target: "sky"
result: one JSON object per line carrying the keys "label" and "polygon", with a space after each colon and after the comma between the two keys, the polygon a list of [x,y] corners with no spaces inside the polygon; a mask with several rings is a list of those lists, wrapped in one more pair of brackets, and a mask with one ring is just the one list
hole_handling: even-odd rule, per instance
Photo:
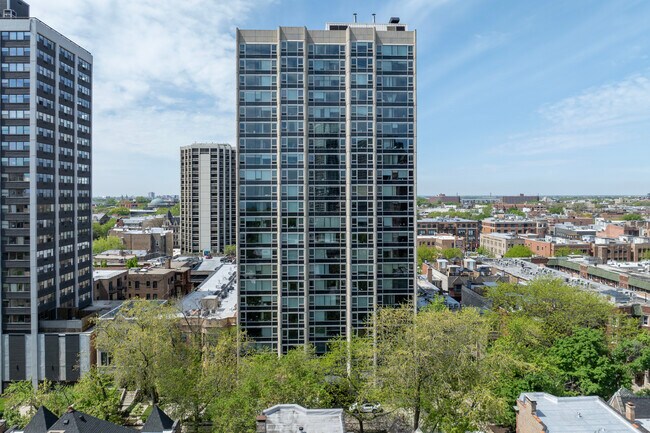
{"label": "sky", "polygon": [[371,22],[373,12],[381,23],[396,15],[417,34],[418,150],[418,194],[498,195],[503,194],[650,194],[650,0],[575,0],[564,2],[527,0],[85,0],[29,0],[32,14],[90,51],[94,55],[93,195],[179,194],[180,147],[195,142],[235,142],[235,29],[273,29],[280,25],[324,29],[325,22],[350,22],[355,11],[361,22]]}

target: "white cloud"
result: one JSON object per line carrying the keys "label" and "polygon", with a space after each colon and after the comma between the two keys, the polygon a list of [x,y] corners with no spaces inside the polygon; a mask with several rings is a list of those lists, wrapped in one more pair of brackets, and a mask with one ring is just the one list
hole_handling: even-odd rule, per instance
{"label": "white cloud", "polygon": [[635,75],[618,82],[588,89],[579,95],[566,98],[556,103],[543,106],[538,113],[546,123],[544,128],[528,133],[514,135],[505,143],[495,148],[492,152],[533,156],[558,152],[571,151],[616,145],[639,145],[649,131],[650,121],[650,77],[646,75]]}
{"label": "white cloud", "polygon": [[618,126],[650,120],[650,77],[642,75],[636,75],[619,82],[587,90],[578,96],[567,98],[557,103],[546,106],[540,110],[540,114],[556,125],[564,127],[581,128],[611,126]]}
{"label": "white cloud", "polygon": [[[90,51],[94,57],[94,194],[142,192],[156,186],[158,191],[178,191],[178,173],[161,177],[154,167],[148,165],[146,155],[150,155],[178,166],[179,147],[197,141],[233,141],[235,134],[234,116],[235,90],[235,26],[243,24],[254,8],[263,8],[270,0],[182,0],[142,0],[138,1],[116,0],[31,0],[32,14]],[[133,170],[114,178],[111,168],[121,160],[128,161]]]}

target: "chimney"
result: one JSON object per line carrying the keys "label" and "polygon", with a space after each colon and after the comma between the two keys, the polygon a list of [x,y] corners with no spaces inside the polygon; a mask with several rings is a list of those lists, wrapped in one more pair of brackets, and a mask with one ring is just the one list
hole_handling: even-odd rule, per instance
{"label": "chimney", "polygon": [[357,13],[353,13],[354,21],[354,23],[357,23]]}
{"label": "chimney", "polygon": [[631,402],[627,402],[625,406],[625,416],[630,422],[634,422],[635,420],[635,404]]}
{"label": "chimney", "polygon": [[527,397],[525,397],[525,402],[523,403],[529,402],[530,412],[532,415],[536,415],[536,401],[532,400]]}
{"label": "chimney", "polygon": [[256,433],[265,433],[267,432],[266,427],[266,421],[267,417],[264,415],[260,415],[256,417]]}

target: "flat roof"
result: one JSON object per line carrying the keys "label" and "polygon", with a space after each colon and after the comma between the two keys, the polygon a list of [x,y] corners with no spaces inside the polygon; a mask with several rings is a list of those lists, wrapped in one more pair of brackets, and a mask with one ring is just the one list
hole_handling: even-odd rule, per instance
{"label": "flat roof", "polygon": [[[181,301],[182,310],[187,314],[196,315],[200,315],[207,318],[219,319],[231,317],[235,317],[237,310],[237,286],[236,279],[237,265],[233,264],[223,264],[212,274],[194,291],[185,296]],[[212,312],[204,311],[200,301],[206,298],[219,298],[221,303],[220,307]]]}
{"label": "flat roof", "polygon": [[297,431],[301,426],[306,432],[313,433],[345,433],[343,409],[307,409],[301,406],[294,404],[280,404],[267,409],[262,412],[266,417],[266,431],[270,433],[290,432]]}
{"label": "flat roof", "polygon": [[93,280],[99,280],[110,279],[126,273],[129,272],[125,269],[120,269],[118,270],[94,270],[93,273]]}
{"label": "flat roof", "polygon": [[537,417],[546,425],[548,431],[554,433],[592,433],[596,432],[619,433],[626,433],[630,432],[639,433],[639,430],[635,427],[620,414],[599,397],[595,396],[565,397],[556,397],[546,393],[537,392],[533,393],[522,393],[518,399],[523,402],[527,399],[536,402]]}

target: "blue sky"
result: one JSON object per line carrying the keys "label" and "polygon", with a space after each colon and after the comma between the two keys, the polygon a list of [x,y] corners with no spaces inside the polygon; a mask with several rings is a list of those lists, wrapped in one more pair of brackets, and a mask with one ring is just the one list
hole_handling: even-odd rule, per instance
{"label": "blue sky", "polygon": [[179,147],[197,141],[234,142],[234,28],[274,28],[280,25],[301,25],[322,30],[326,21],[350,21],[356,11],[361,22],[370,22],[373,11],[380,23],[395,15],[418,32],[418,194],[504,194],[529,193],[550,194],[644,194],[650,192],[650,4],[649,0],[544,2],[529,0],[390,0],[384,1],[246,0],[92,0],[31,0],[32,14],[92,51],[95,58],[94,195],[158,193],[179,193]]}

